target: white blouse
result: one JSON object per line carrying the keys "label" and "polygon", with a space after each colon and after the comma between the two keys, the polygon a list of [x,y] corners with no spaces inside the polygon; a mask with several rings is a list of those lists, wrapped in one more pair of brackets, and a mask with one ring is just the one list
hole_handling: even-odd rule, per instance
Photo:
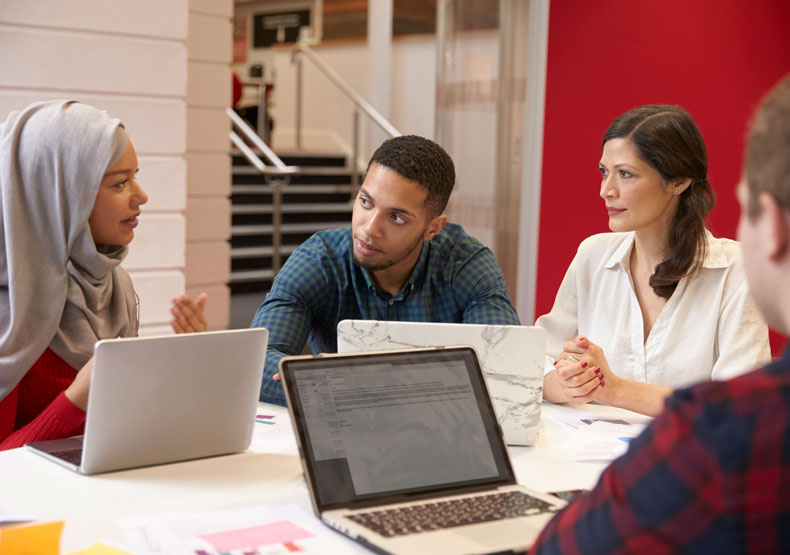
{"label": "white blouse", "polygon": [[724,380],[746,372],[770,360],[768,328],[748,290],[739,242],[714,237],[708,232],[707,255],[702,268],[690,278],[683,278],[661,311],[646,341],[644,337],[643,318],[630,275],[630,255],[634,242],[634,232],[597,234],[582,242],[560,286],[551,312],[537,319],[536,324],[547,330],[547,373],[554,369],[552,363],[561,354],[565,341],[582,334],[602,348],[612,371],[618,376],[637,381],[677,388],[712,379]]}

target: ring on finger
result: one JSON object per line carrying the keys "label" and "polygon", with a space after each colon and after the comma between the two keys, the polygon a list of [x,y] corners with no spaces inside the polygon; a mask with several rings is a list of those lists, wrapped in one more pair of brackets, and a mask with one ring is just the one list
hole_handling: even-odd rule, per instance
{"label": "ring on finger", "polygon": [[567,359],[566,360],[572,363],[575,363],[579,361],[578,359],[571,355],[568,355]]}

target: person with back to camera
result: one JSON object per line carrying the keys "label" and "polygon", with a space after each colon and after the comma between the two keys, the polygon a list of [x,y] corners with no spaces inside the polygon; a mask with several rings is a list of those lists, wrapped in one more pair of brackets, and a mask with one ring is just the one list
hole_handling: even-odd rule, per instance
{"label": "person with back to camera", "polygon": [[271,289],[253,319],[252,327],[266,327],[270,333],[260,401],[285,404],[282,386],[277,380],[278,361],[285,356],[299,354],[308,340],[314,353],[337,351],[337,324],[344,319],[519,325],[518,316],[509,299],[503,275],[490,249],[465,233],[459,225],[448,223],[444,211],[455,182],[455,170],[451,158],[437,143],[421,137],[407,134],[385,141],[371,157],[364,180],[354,203],[351,228],[321,231],[313,235],[292,253],[276,277]]}
{"label": "person with back to camera", "polygon": [[[35,103],[20,112],[12,112],[0,127],[0,450],[14,448],[30,442],[66,437],[82,433],[89,391],[94,343],[100,339],[137,336],[138,326],[138,301],[130,278],[120,264],[126,255],[147,196],[136,180],[137,156],[123,125],[102,111],[79,102],[61,100]],[[202,313],[207,298],[202,294],[195,302],[186,295],[173,300],[174,327],[184,331],[205,331],[206,323]]]}
{"label": "person with back to camera", "polygon": [[592,400],[650,415],[658,414],[672,390],[705,380],[730,378],[770,359],[767,327],[747,289],[739,243],[715,237],[705,228],[704,219],[713,205],[713,193],[707,177],[707,154],[702,136],[689,114],[678,106],[648,105],[627,112],[615,119],[604,135],[600,162],[601,184],[600,194],[608,211],[610,232],[593,236],[582,242],[561,284],[551,311],[535,322],[547,330],[547,356],[552,358],[544,380],[544,398],[550,401],[578,405]]}
{"label": "person with back to camera", "polygon": [[[676,392],[667,399],[665,408],[640,436],[630,442],[627,453],[607,467],[593,490],[582,495],[549,522],[531,550],[536,554],[617,553],[680,553],[703,554],[754,553],[790,553],[790,461],[790,349],[786,349],[779,361],[729,380],[703,383]],[[790,73],[764,97],[749,128],[743,173],[736,192],[741,210],[737,234],[744,247],[743,258],[750,291],[770,326],[786,336],[790,333]]]}

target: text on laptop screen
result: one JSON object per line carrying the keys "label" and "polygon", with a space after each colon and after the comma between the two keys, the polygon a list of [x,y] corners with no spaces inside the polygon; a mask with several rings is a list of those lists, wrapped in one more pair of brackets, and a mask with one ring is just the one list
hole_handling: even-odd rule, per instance
{"label": "text on laptop screen", "polygon": [[394,495],[507,480],[509,475],[503,446],[496,432],[496,423],[471,349],[444,351],[301,360],[291,380],[297,402],[316,491],[322,505]]}

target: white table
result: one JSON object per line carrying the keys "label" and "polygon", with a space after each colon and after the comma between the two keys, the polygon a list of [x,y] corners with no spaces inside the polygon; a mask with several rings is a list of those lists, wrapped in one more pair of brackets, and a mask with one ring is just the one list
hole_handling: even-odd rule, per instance
{"label": "white table", "polygon": [[[62,554],[91,546],[98,540],[122,547],[127,544],[124,535],[116,523],[117,518],[183,511],[222,510],[264,504],[281,504],[294,503],[311,512],[311,507],[291,429],[282,425],[272,437],[278,439],[275,452],[268,452],[265,447],[239,454],[104,474],[88,477],[79,475],[24,449],[0,452],[0,504],[29,513],[40,521],[65,520],[61,546]],[[559,491],[592,487],[606,464],[570,462],[547,457],[548,449],[563,442],[571,433],[547,416],[576,409],[544,403],[539,444],[533,447],[511,447],[510,452],[515,472],[520,483],[541,491]],[[583,410],[604,415],[633,415],[625,411],[597,405],[586,405]],[[286,408],[261,404],[261,411],[287,416]],[[343,553],[368,553],[349,540],[340,537],[347,547]]]}

